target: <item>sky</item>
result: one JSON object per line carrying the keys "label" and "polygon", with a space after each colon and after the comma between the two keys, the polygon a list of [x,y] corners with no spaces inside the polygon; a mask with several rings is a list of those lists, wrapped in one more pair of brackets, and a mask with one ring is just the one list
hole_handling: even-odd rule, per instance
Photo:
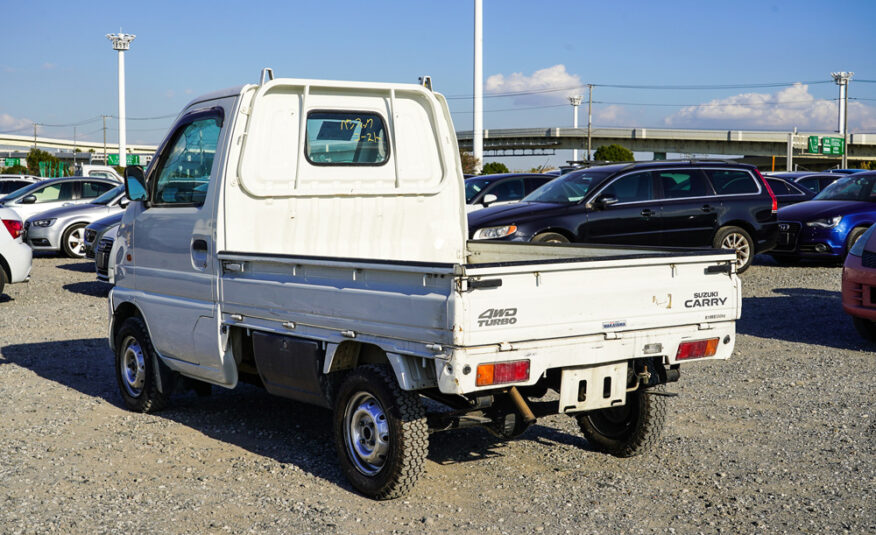
{"label": "sky", "polygon": [[[838,88],[829,73],[840,71],[855,72],[849,88],[849,127],[852,132],[876,132],[876,49],[872,36],[876,0],[792,1],[647,1],[483,0],[484,128],[564,127],[572,124],[571,94],[585,95],[578,125],[586,126],[586,84],[593,84],[593,126],[836,131]],[[235,2],[190,0],[140,2],[0,1],[4,30],[0,45],[0,133],[32,135],[34,122],[42,136],[72,138],[102,140],[101,115],[117,115],[117,56],[105,34],[123,32],[137,35],[126,57],[127,142],[159,144],[177,113],[198,94],[257,81],[262,67],[272,67],[277,77],[416,83],[419,76],[431,75],[434,89],[448,97],[456,130],[472,130],[474,0],[268,1]],[[558,166],[571,157],[571,151],[558,151],[555,156],[486,158],[518,171],[537,165]],[[108,118],[107,139],[117,142],[118,122]]]}

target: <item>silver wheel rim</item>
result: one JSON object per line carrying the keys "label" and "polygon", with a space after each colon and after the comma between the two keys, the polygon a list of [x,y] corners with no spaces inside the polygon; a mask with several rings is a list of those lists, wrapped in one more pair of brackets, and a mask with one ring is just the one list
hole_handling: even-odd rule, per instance
{"label": "silver wheel rim", "polygon": [[121,375],[122,383],[127,394],[134,398],[139,397],[142,393],[146,377],[145,364],[145,358],[141,347],[138,341],[132,336],[128,336],[123,343],[123,353],[120,373]]}
{"label": "silver wheel rim", "polygon": [[373,396],[366,392],[357,392],[347,403],[344,416],[344,438],[348,454],[357,470],[368,477],[373,476],[381,471],[385,464],[390,447],[390,430],[386,415],[381,405]]}
{"label": "silver wheel rim", "polygon": [[69,233],[67,240],[68,249],[74,254],[78,256],[84,256],[85,253],[84,248],[84,227],[80,227]]}
{"label": "silver wheel rim", "polygon": [[724,237],[721,243],[721,248],[726,249],[732,249],[736,251],[737,261],[737,266],[743,266],[747,264],[750,257],[750,245],[747,239],[741,234],[733,232]]}

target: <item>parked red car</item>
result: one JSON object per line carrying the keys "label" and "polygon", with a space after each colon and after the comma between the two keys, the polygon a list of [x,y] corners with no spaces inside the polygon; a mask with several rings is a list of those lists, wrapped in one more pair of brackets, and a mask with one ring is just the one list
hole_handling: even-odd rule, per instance
{"label": "parked red car", "polygon": [[876,342],[876,225],[872,225],[857,241],[848,252],[842,275],[842,301],[845,312],[852,316],[856,329],[866,339],[872,342]]}

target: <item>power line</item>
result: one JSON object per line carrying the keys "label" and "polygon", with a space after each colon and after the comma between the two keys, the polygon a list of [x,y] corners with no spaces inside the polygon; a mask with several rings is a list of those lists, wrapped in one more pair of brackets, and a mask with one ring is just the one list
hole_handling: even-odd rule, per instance
{"label": "power line", "polygon": [[[783,108],[798,104],[809,104],[822,101],[827,102],[832,102],[838,99],[805,100],[774,102],[750,103],[737,103],[675,104],[653,103],[622,102],[602,101],[593,101],[593,104],[608,105],[616,105],[650,107],[712,107],[717,108],[728,107],[751,108],[770,107]],[[524,107],[484,110],[485,113],[529,110],[536,109],[548,109],[553,108],[568,107],[568,104],[533,106]],[[451,113],[462,114],[469,114],[473,111],[454,111]],[[876,100],[876,99],[859,99],[862,100]]]}
{"label": "power line", "polygon": [[[828,84],[833,81],[818,80],[818,81],[778,82],[754,84],[730,84],[708,85],[643,85],[621,84],[602,84],[598,83],[588,84],[582,84],[561,88],[494,93],[490,95],[485,95],[484,98],[499,98],[531,95],[578,90],[582,90],[588,86],[621,89],[673,90],[707,90],[730,89],[742,89],[788,87],[800,84],[805,85]],[[468,99],[474,98],[470,95],[454,95],[444,97],[449,100]]]}

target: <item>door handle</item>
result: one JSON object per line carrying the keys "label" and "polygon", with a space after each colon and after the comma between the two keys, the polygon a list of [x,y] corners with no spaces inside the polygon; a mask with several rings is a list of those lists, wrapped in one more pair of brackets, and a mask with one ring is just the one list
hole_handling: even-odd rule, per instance
{"label": "door handle", "polygon": [[641,216],[646,217],[650,217],[654,215],[656,213],[655,212],[649,209],[643,209],[641,212]]}
{"label": "door handle", "polygon": [[199,270],[203,270],[207,268],[208,262],[208,245],[206,240],[200,239],[194,239],[191,243],[191,254],[193,266]]}
{"label": "door handle", "polygon": [[712,207],[709,205],[703,205],[702,207],[702,211],[708,213],[714,211],[713,207]]}

